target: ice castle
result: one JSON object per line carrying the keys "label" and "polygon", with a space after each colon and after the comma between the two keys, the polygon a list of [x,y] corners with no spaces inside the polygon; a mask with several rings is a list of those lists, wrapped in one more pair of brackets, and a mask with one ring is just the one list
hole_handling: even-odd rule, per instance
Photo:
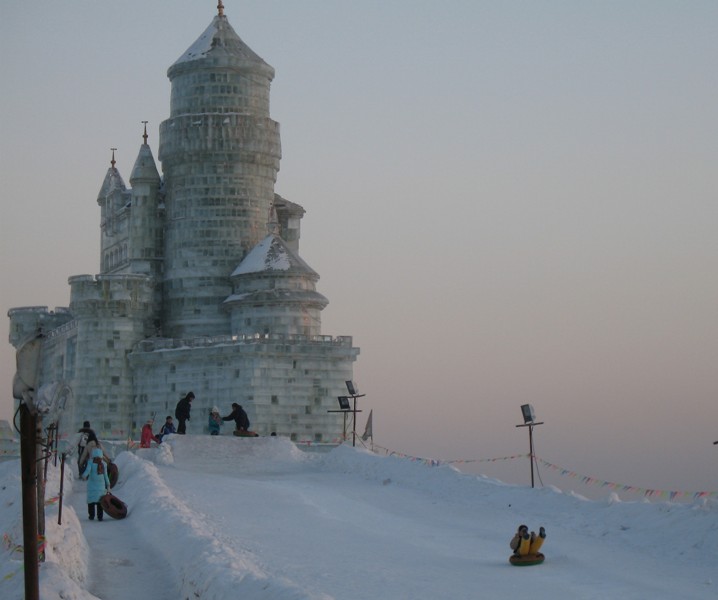
{"label": "ice castle", "polygon": [[156,414],[156,430],[188,391],[195,393],[188,433],[201,433],[206,426],[208,410],[215,405],[228,415],[232,401],[243,405],[257,434],[275,432],[298,441],[331,442],[342,435],[342,415],[335,413],[337,395],[345,394],[359,350],[349,336],[322,335],[320,314],[329,301],[315,289],[319,276],[299,255],[300,226],[305,210],[274,192],[281,155],[279,124],[269,117],[270,87],[275,70],[242,41],[230,24],[221,1],[210,25],[167,71],[171,84],[170,117],[160,125],[159,171],[145,133],[127,187],[112,158],[98,194],[101,237],[100,273],[71,276],[69,308],[21,307],[10,309],[10,343],[17,348],[37,334],[43,335],[39,383],[63,382],[73,390],[60,421],[71,431],[88,419],[102,439],[136,438],[145,419]]}

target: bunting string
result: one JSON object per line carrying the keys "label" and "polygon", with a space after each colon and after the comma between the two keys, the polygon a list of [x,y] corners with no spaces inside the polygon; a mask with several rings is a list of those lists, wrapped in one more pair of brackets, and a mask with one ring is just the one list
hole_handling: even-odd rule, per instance
{"label": "bunting string", "polygon": [[[579,481],[583,484],[616,491],[642,495],[647,498],[668,500],[672,501],[682,499],[698,500],[704,498],[718,498],[718,491],[691,491],[665,490],[646,488],[603,480],[592,476],[584,475],[562,467],[538,457],[534,456],[534,461],[543,465],[557,475]],[[374,448],[380,449],[388,456],[395,456],[424,464],[428,466],[453,465],[473,463],[485,463],[528,458],[531,454],[519,454],[501,457],[480,459],[441,460],[417,457],[390,450],[374,444]]]}
{"label": "bunting string", "polygon": [[639,494],[647,498],[665,499],[667,500],[688,499],[697,500],[703,498],[718,497],[718,492],[700,491],[661,490],[628,485],[604,480],[572,471],[538,457],[533,458],[558,475],[577,480],[586,485],[610,489],[616,491]]}

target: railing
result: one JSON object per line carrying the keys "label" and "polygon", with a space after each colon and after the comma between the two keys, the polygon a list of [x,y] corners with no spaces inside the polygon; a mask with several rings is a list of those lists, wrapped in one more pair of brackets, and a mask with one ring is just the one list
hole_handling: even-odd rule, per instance
{"label": "railing", "polygon": [[328,335],[310,336],[295,334],[257,334],[205,336],[184,339],[176,338],[155,338],[142,340],[135,347],[135,352],[150,352],[161,350],[218,346],[223,345],[233,345],[256,344],[270,342],[278,342],[290,344],[295,343],[305,343],[334,345],[352,347],[352,336],[341,336],[333,337]]}
{"label": "railing", "polygon": [[61,335],[77,327],[77,319],[73,319],[60,326],[49,331],[45,333],[46,338],[52,338],[56,336]]}

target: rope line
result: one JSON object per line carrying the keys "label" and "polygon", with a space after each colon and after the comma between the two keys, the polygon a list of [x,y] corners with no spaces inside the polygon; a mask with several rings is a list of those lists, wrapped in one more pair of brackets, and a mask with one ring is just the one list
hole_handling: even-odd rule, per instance
{"label": "rope line", "polygon": [[[693,500],[711,497],[718,497],[718,491],[698,491],[662,490],[623,484],[604,480],[591,476],[581,474],[575,471],[564,468],[534,455],[533,460],[543,465],[560,476],[575,479],[586,485],[608,488],[612,490],[640,494],[647,498],[656,498],[674,500],[681,498],[689,498]],[[429,459],[413,456],[390,450],[375,444],[373,448],[377,448],[385,452],[387,456],[395,456],[423,463],[429,466],[452,465],[474,463],[481,463],[503,461],[529,457],[529,454],[520,454],[495,458],[446,460]]]}

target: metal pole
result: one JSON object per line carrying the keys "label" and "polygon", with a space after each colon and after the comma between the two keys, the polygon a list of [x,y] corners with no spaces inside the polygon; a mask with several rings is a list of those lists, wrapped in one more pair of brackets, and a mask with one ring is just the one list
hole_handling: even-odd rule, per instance
{"label": "metal pole", "polygon": [[356,412],[357,414],[356,405],[356,396],[352,396],[353,400],[353,421],[352,428],[353,426],[352,432],[353,436],[352,441],[352,446],[355,447],[356,435]]}
{"label": "metal pole", "polygon": [[21,461],[22,483],[23,531],[24,566],[25,582],[25,600],[39,600],[38,532],[37,491],[36,416],[32,414],[24,402],[20,406],[21,430]]}
{"label": "metal pole", "polygon": [[529,430],[530,450],[531,472],[531,487],[534,488],[534,472],[533,445],[532,434],[533,426],[529,424]]}
{"label": "metal pole", "polygon": [[544,423],[542,422],[532,422],[516,425],[516,427],[528,427],[529,431],[529,435],[530,451],[529,457],[531,462],[531,487],[534,488],[534,462],[533,439],[533,427]]}

